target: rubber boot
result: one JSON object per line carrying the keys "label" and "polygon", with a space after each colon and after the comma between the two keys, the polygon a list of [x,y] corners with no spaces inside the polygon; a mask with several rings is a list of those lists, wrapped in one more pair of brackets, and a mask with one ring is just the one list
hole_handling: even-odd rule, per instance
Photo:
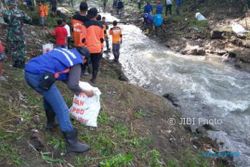
{"label": "rubber boot", "polygon": [[46,114],[47,120],[46,130],[51,131],[55,130],[53,129],[57,127],[57,124],[55,122],[55,113],[54,112],[49,110],[45,110]]}
{"label": "rubber boot", "polygon": [[77,138],[77,131],[78,130],[74,129],[71,131],[67,132],[63,132],[64,137],[67,145],[66,146],[68,154],[69,152],[82,153],[88,151],[90,148],[91,147],[86,144],[84,144],[78,141]]}

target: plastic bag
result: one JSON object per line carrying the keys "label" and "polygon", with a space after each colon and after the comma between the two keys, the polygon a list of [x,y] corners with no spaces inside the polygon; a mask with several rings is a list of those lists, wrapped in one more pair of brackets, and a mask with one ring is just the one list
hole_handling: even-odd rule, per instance
{"label": "plastic bag", "polygon": [[70,108],[70,112],[71,116],[77,120],[82,124],[87,125],[85,126],[97,127],[97,118],[101,107],[100,104],[100,96],[101,94],[100,90],[96,87],[91,86],[89,83],[85,82],[80,82],[79,85],[83,90],[87,90],[87,91],[91,90],[94,92],[94,96],[92,97],[88,97],[84,94],[76,95],[74,95],[72,107]]}
{"label": "plastic bag", "polygon": [[43,53],[44,54],[52,50],[53,50],[53,44],[51,43],[46,43],[48,44],[44,44],[42,47]]}
{"label": "plastic bag", "polygon": [[245,28],[241,25],[237,23],[233,23],[232,26],[232,28],[233,32],[234,32],[238,35],[242,35],[247,32]]}
{"label": "plastic bag", "polygon": [[208,20],[199,12],[198,11],[195,15],[195,18],[199,21]]}

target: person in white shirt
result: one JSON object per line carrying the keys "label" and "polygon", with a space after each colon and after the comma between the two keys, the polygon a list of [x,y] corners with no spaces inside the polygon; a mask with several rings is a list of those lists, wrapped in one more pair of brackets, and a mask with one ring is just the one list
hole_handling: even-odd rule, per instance
{"label": "person in white shirt", "polygon": [[71,35],[70,27],[67,23],[65,17],[63,20],[64,28],[66,29],[67,33],[67,43],[68,49],[70,47],[70,43]]}
{"label": "person in white shirt", "polygon": [[172,15],[172,0],[166,0],[166,11],[165,15],[167,16],[168,14],[168,10],[169,12],[169,14]]}

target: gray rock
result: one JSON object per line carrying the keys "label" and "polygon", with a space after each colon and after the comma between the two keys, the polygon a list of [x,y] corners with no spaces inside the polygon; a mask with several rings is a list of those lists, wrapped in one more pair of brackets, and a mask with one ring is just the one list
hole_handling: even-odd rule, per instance
{"label": "gray rock", "polygon": [[224,33],[221,31],[216,30],[212,30],[210,33],[211,40],[212,39],[223,39],[224,38],[223,35]]}
{"label": "gray rock", "polygon": [[167,93],[163,95],[163,97],[170,101],[175,107],[179,107],[178,101],[179,103],[179,101],[174,94],[170,93]]}
{"label": "gray rock", "polygon": [[45,144],[44,140],[40,134],[38,130],[34,129],[32,130],[32,134],[30,138],[30,144],[38,151],[40,151],[44,149],[45,148]]}

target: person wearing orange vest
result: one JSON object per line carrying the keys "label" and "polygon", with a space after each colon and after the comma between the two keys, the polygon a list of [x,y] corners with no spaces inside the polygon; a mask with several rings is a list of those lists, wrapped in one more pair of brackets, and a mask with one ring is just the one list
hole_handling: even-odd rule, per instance
{"label": "person wearing orange vest", "polygon": [[110,52],[109,41],[108,33],[107,32],[109,27],[108,26],[107,22],[106,21],[106,17],[102,17],[102,22],[104,29],[104,33],[106,46],[107,52]]}
{"label": "person wearing orange vest", "polygon": [[89,19],[86,16],[88,8],[88,6],[86,2],[81,2],[80,7],[80,12],[75,14],[72,19],[71,22],[72,27],[73,31],[72,34],[75,48],[76,47],[81,47],[86,46],[86,29],[85,22]]}
{"label": "person wearing orange vest", "polygon": [[44,29],[45,23],[45,19],[48,14],[48,11],[46,10],[47,8],[44,1],[41,1],[39,5],[38,9],[40,20],[40,24]]}
{"label": "person wearing orange vest", "polygon": [[49,6],[47,2],[45,4],[44,2],[45,15],[45,24],[46,26],[48,16],[49,14]]}
{"label": "person wearing orange vest", "polygon": [[[71,22],[72,30],[72,36],[75,48],[76,47],[81,47],[86,46],[86,34],[87,32],[85,24],[88,20],[87,15],[88,8],[88,4],[85,2],[81,2],[79,8],[80,12],[78,12],[73,16]],[[87,60],[83,66],[82,67],[82,74],[87,75],[89,75],[88,71],[85,70],[88,69],[89,69],[89,62],[91,61],[87,59]]]}
{"label": "person wearing orange vest", "polygon": [[104,38],[104,33],[102,23],[96,20],[98,12],[96,8],[92,8],[88,10],[88,12],[87,17],[90,19],[87,23],[86,21],[87,32],[86,41],[86,45],[89,50],[91,55],[92,69],[92,78],[90,81],[93,83],[95,83],[99,68],[100,61],[102,57],[103,46]]}
{"label": "person wearing orange vest", "polygon": [[[102,18],[102,17],[99,13],[96,18],[97,21],[102,25],[103,29],[104,32],[104,26],[101,20]],[[104,41],[102,44],[102,51],[103,51],[104,45]],[[101,53],[103,54],[103,52]]]}
{"label": "person wearing orange vest", "polygon": [[122,42],[122,33],[121,28],[117,26],[117,21],[113,21],[113,26],[110,30],[109,33],[112,37],[112,50],[114,57],[114,62],[118,63],[119,62],[120,50],[120,45]]}

